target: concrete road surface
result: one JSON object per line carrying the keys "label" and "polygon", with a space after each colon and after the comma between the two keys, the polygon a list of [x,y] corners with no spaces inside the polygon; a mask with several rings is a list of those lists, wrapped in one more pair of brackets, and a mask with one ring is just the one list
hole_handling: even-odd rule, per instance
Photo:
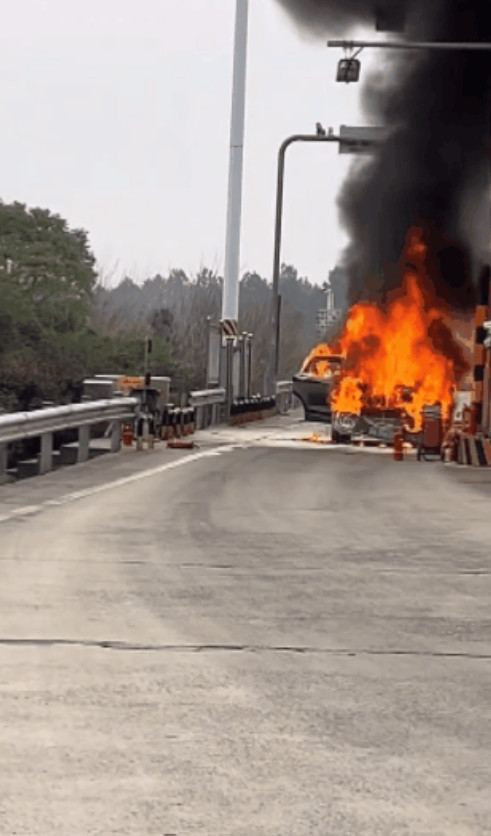
{"label": "concrete road surface", "polygon": [[384,451],[337,449],[292,440],[309,434],[307,426],[282,417],[259,428],[203,433],[201,448],[191,451],[128,452],[0,490],[0,833],[19,836],[87,836],[93,834],[248,836],[407,836],[474,836],[491,833],[491,480],[488,472],[412,461],[397,463]]}

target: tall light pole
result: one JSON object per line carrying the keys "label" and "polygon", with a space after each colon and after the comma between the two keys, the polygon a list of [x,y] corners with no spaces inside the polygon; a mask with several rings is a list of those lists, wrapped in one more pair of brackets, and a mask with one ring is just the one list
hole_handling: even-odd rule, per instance
{"label": "tall light pole", "polygon": [[245,112],[248,13],[248,0],[236,0],[235,39],[234,48],[229,168],[224,281],[222,300],[222,317],[224,334],[230,336],[238,336],[238,313],[241,215],[242,197],[243,151]]}
{"label": "tall light pole", "polygon": [[279,370],[280,314],[280,298],[279,294],[280,260],[282,227],[285,157],[287,148],[293,143],[298,142],[316,143],[321,142],[339,142],[339,138],[331,133],[327,134],[297,134],[287,137],[282,143],[278,152],[277,175],[276,204],[274,238],[274,247],[271,309],[270,320],[271,324],[270,333],[269,372],[268,389],[270,393],[274,394]]}
{"label": "tall light pole", "polygon": [[287,137],[280,146],[278,154],[277,173],[276,206],[274,236],[274,249],[272,287],[270,342],[268,364],[268,392],[274,394],[279,370],[280,323],[280,298],[279,291],[284,184],[285,154],[290,145],[297,142],[307,143],[330,142],[338,142],[340,152],[363,153],[370,153],[379,146],[386,136],[386,129],[375,127],[363,127],[351,128],[341,125],[339,135],[335,135],[331,128],[327,134],[319,125],[318,132],[314,134],[297,134]]}

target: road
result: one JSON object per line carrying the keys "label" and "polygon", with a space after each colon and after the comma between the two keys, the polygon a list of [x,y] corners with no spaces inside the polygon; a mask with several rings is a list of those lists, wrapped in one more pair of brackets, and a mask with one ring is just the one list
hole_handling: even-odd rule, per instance
{"label": "road", "polygon": [[292,417],[272,420],[259,428],[204,433],[196,451],[126,452],[0,490],[0,710],[1,734],[0,833],[32,836],[85,836],[92,834],[251,836],[362,836],[474,836],[491,833],[491,663],[490,475],[483,471],[414,461],[396,462],[383,451],[336,449],[298,441],[309,429]]}

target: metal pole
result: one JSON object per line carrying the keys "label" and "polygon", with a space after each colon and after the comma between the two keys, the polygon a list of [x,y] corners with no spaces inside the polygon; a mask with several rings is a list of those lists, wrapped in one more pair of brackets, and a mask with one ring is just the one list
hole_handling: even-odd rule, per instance
{"label": "metal pole", "polygon": [[488,353],[484,344],[486,333],[483,324],[489,316],[491,269],[486,264],[482,269],[479,281],[478,294],[478,304],[476,308],[476,326],[474,360],[474,392],[476,404],[477,430],[486,434],[489,426],[489,377],[488,373],[489,365]]}
{"label": "metal pole", "polygon": [[454,42],[433,42],[373,41],[328,40],[327,46],[350,50],[354,49],[373,48],[405,49],[422,50],[436,50],[459,51],[466,50],[487,51],[491,50],[491,43],[485,42],[468,42],[464,43]]}
{"label": "metal pole", "polygon": [[274,241],[274,254],[272,284],[271,322],[271,338],[269,368],[269,379],[268,384],[269,394],[274,394],[277,372],[279,365],[279,285],[283,203],[285,155],[288,147],[295,142],[340,142],[340,136],[329,133],[328,135],[306,134],[299,134],[293,135],[284,140],[279,149],[278,156],[275,224]]}
{"label": "metal pole", "polygon": [[246,396],[249,400],[252,394],[252,353],[253,335],[248,333],[247,340],[248,349],[247,356],[247,379]]}
{"label": "metal pole", "polygon": [[204,388],[207,389],[210,387],[210,355],[211,333],[211,317],[207,315],[206,320],[206,366]]}
{"label": "metal pole", "polygon": [[279,350],[281,334],[281,305],[282,299],[281,294],[278,293],[277,302],[277,319],[276,326],[275,349],[275,384],[278,379],[279,369]]}
{"label": "metal pole", "polygon": [[228,197],[224,281],[222,303],[222,319],[238,322],[238,306],[240,239],[244,131],[247,46],[248,0],[236,0],[236,12],[231,121]]}
{"label": "metal pole", "polygon": [[226,421],[230,421],[231,413],[231,409],[233,401],[233,368],[234,346],[234,337],[227,337],[226,340],[226,413]]}
{"label": "metal pole", "polygon": [[244,332],[239,339],[240,353],[240,377],[239,394],[241,398],[246,398],[247,376],[247,332]]}

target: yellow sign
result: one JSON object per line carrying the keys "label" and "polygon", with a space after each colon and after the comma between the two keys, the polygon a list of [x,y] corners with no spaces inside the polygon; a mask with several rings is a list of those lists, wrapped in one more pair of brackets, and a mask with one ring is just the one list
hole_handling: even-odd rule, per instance
{"label": "yellow sign", "polygon": [[125,392],[129,392],[133,389],[143,387],[143,378],[138,376],[123,376],[118,379],[117,383],[117,387],[118,391]]}

